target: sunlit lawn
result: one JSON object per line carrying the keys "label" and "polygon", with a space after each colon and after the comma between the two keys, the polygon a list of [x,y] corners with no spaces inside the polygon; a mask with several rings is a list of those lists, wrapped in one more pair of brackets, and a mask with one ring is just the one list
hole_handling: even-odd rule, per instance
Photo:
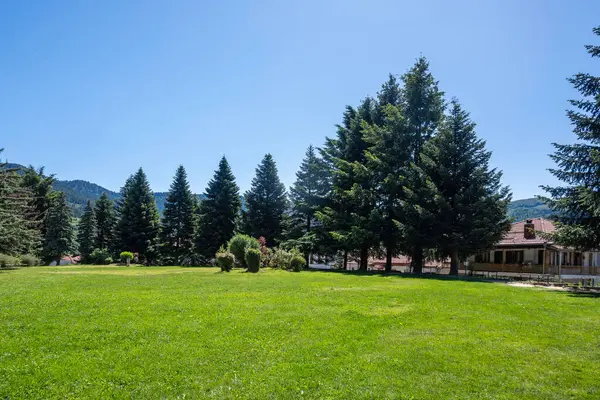
{"label": "sunlit lawn", "polygon": [[228,274],[209,268],[84,267],[34,268],[0,272],[0,399],[65,398],[220,398],[443,399],[528,398],[533,399],[600,398],[600,298],[490,283],[411,278],[392,276],[365,276],[326,272],[301,272],[264,271],[256,275],[235,271]]}

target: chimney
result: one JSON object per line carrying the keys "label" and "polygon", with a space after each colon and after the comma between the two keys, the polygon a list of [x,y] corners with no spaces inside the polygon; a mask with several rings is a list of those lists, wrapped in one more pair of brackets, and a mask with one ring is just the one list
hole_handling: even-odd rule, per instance
{"label": "chimney", "polygon": [[532,219],[527,219],[524,225],[524,238],[527,239],[535,239],[536,237],[535,227]]}

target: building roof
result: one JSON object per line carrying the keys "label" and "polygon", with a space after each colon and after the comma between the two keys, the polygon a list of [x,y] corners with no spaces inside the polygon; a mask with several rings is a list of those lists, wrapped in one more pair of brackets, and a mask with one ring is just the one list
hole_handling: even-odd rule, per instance
{"label": "building roof", "polygon": [[542,237],[541,233],[551,233],[556,230],[552,221],[542,218],[535,218],[530,220],[533,225],[536,233],[534,238],[528,239],[525,238],[525,225],[527,220],[517,222],[512,224],[510,231],[508,232],[498,244],[498,246],[534,245],[552,244],[552,242]]}

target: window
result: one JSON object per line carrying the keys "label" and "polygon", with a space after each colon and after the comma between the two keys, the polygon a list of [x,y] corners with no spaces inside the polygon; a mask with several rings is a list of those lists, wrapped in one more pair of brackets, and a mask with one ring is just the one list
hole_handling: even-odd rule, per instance
{"label": "window", "polygon": [[501,251],[495,251],[494,254],[494,263],[497,264],[502,264],[503,262],[503,252]]}
{"label": "window", "polygon": [[519,250],[517,251],[506,251],[506,264],[523,264],[524,254],[523,250]]}
{"label": "window", "polygon": [[475,262],[482,263],[489,263],[490,261],[490,252],[483,252],[485,253],[480,253],[475,256]]}
{"label": "window", "polygon": [[539,265],[543,265],[544,263],[544,259],[545,251],[543,250],[538,250],[538,259],[537,264]]}

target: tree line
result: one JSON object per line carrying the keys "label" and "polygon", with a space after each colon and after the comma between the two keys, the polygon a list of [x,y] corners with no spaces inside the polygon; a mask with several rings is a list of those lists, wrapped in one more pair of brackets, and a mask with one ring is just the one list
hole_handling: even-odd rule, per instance
{"label": "tree line", "polygon": [[366,97],[355,106],[347,106],[333,136],[327,138],[321,148],[309,146],[289,193],[279,178],[275,161],[270,154],[264,155],[242,205],[239,189],[226,158],[222,158],[205,192],[206,198],[199,202],[191,192],[184,167],[178,167],[168,193],[163,215],[160,219],[147,177],[141,168],[125,182],[115,204],[105,194],[94,204],[89,202],[74,234],[69,212],[64,196],[51,190],[52,178],[30,169],[23,175],[4,169],[0,175],[1,189],[11,194],[0,202],[0,216],[11,215],[10,223],[0,230],[0,253],[10,254],[36,252],[47,261],[76,250],[86,260],[129,250],[138,255],[139,261],[149,264],[206,264],[237,232],[264,239],[266,247],[298,248],[308,263],[311,255],[340,258],[345,268],[349,259],[357,259],[360,269],[366,269],[370,257],[385,256],[387,272],[391,270],[393,257],[402,254],[411,256],[413,272],[421,273],[425,258],[451,259],[451,273],[457,273],[459,262],[470,255],[489,248],[509,229],[507,206],[510,199],[509,189],[501,184],[501,173],[489,166],[490,153],[475,132],[476,125],[455,97],[448,101],[430,71],[428,61],[422,57],[400,78],[391,74],[374,97]]}

